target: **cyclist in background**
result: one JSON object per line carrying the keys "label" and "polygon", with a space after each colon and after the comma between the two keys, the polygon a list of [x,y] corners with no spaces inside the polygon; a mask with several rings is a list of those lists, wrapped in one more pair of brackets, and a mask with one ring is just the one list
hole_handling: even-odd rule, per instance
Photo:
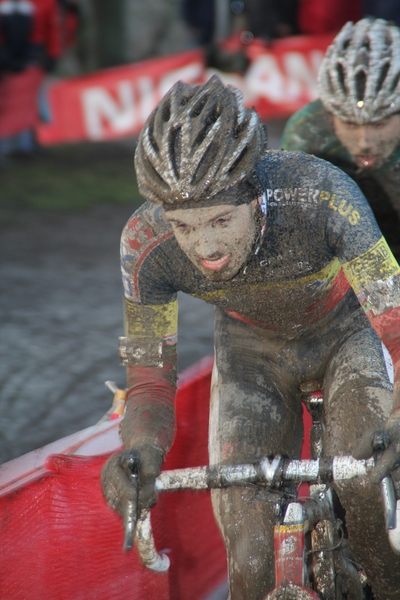
{"label": "cyclist in background", "polygon": [[329,161],[343,170],[355,180],[365,195],[374,213],[380,227],[396,258],[400,260],[400,28],[382,19],[362,19],[356,23],[348,22],[342,29],[329,47],[319,70],[318,83],[319,99],[309,104],[292,116],[286,124],[281,144],[283,149],[304,151]]}
{"label": "cyclist in background", "polygon": [[[400,388],[390,383],[381,340],[392,355],[396,383],[400,374],[400,269],[378,227],[367,201],[353,180],[332,164],[304,153],[267,150],[266,131],[254,110],[244,108],[241,92],[213,77],[203,86],[176,83],[151,113],[138,139],[135,162],[140,192],[149,200],[130,218],[122,233],[121,254],[125,299],[126,337],[121,338],[120,353],[127,370],[128,402],[121,429],[125,450],[110,457],[102,470],[103,489],[109,504],[124,517],[128,504],[137,502],[139,510],[155,503],[154,480],[174,439],[174,402],[176,390],[177,292],[181,290],[215,305],[215,363],[212,380],[209,448],[211,465],[253,462],[271,454],[300,457],[303,433],[300,385],[312,381],[323,390],[326,407],[326,447],[329,455],[349,454],[355,442],[364,439],[364,451],[371,453],[371,431],[386,429],[391,441],[370,479],[362,485],[348,482],[337,488],[346,516],[352,550],[365,568],[377,600],[398,599],[400,584],[400,557],[391,550],[385,529],[379,482],[400,459]],[[276,495],[271,489],[251,487],[212,490],[213,509],[227,548],[230,600],[262,600],[274,586],[273,530]],[[134,465],[138,477],[133,481],[126,463]]]}

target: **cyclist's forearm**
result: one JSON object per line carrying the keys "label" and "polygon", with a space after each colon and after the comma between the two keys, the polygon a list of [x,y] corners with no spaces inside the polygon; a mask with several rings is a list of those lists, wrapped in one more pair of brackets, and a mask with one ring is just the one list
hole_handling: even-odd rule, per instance
{"label": "cyclist's forearm", "polygon": [[169,450],[173,440],[175,428],[174,403],[176,391],[177,369],[177,355],[176,351],[177,335],[177,301],[159,305],[146,305],[134,303],[125,299],[125,323],[126,337],[120,339],[120,353],[123,363],[127,368],[127,406],[124,419],[121,426],[121,435],[126,448],[138,448],[150,445],[158,449],[164,454]]}
{"label": "cyclist's forearm", "polygon": [[137,367],[128,369],[128,400],[125,415],[121,425],[121,435],[126,448],[139,447],[149,444],[159,449],[165,454],[169,449],[172,443],[175,431],[175,418],[174,403],[176,392],[176,386],[171,382],[172,374],[170,368],[166,373],[163,369],[155,367]]}

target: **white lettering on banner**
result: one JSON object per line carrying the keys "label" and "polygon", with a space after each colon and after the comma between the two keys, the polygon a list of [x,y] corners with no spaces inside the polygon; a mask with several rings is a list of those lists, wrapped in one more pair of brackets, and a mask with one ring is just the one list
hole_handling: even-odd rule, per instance
{"label": "white lettering on banner", "polygon": [[139,118],[140,124],[144,123],[148,116],[155,106],[157,102],[154,85],[154,80],[150,77],[139,77],[137,83],[139,94],[140,103],[139,108]]}
{"label": "white lettering on banner", "polygon": [[[83,115],[88,138],[94,140],[108,139],[107,130],[111,129],[114,134],[129,134],[135,132],[141,127],[159,99],[168,91],[173,84],[179,80],[183,80],[189,83],[198,81],[203,71],[203,65],[199,62],[190,64],[170,72],[160,79],[157,88],[155,79],[148,77],[141,77],[133,81],[121,81],[116,84],[116,93],[112,94],[110,90],[99,86],[88,88],[82,92]],[[133,87],[137,88],[136,95]]]}
{"label": "white lettering on banner", "polygon": [[204,74],[204,65],[199,62],[195,62],[170,72],[161,78],[159,86],[159,98],[163,97],[168,90],[179,80],[185,81],[187,83],[198,83],[199,78]]}
{"label": "white lettering on banner", "polygon": [[276,104],[289,101],[295,101],[305,94],[309,96],[309,101],[316,97],[316,83],[317,69],[324,54],[320,51],[313,51],[310,55],[310,64],[304,52],[286,52],[282,58],[282,67],[273,55],[262,55],[253,62],[246,75],[246,85],[253,101],[259,97],[263,97]]}
{"label": "white lettering on banner", "polygon": [[249,96],[254,99],[261,96],[267,98],[274,103],[278,103],[285,99],[284,78],[280,70],[276,58],[270,55],[263,55],[255,60],[250,66],[245,77]]}
{"label": "white lettering on banner", "polygon": [[311,62],[311,69],[303,54],[298,52],[288,52],[283,57],[284,67],[291,84],[287,90],[287,96],[295,98],[301,95],[301,93],[305,91],[314,97],[317,95],[316,86],[316,81],[319,67],[323,57],[323,53],[314,50]]}
{"label": "white lettering on banner", "polygon": [[117,133],[129,132],[134,126],[137,119],[136,109],[134,101],[132,83],[128,81],[122,81],[117,84],[117,89],[119,102],[115,100],[108,90],[102,87],[94,87],[83,91],[82,96],[84,119],[89,139],[99,140],[104,137],[104,122],[107,121],[113,130]]}
{"label": "white lettering on banner", "polygon": [[310,61],[311,63],[316,76],[317,76],[318,72],[324,56],[324,52],[320,50],[314,50],[310,51]]}

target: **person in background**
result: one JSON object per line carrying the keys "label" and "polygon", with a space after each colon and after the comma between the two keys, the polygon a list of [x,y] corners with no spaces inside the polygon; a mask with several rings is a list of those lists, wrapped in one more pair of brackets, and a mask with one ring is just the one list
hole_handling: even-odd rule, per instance
{"label": "person in background", "polygon": [[183,20],[181,12],[180,0],[126,0],[124,15],[127,43],[125,62],[136,62],[156,57],[182,52],[188,49],[190,45],[190,36],[186,25]]}
{"label": "person in background", "polygon": [[80,54],[79,34],[83,18],[83,12],[81,8],[79,0],[58,0],[60,10],[61,24],[61,32],[62,54],[57,65],[57,76],[66,77],[81,75],[83,71],[83,67]]}
{"label": "person in background", "polygon": [[53,71],[62,52],[59,8],[56,0],[0,0],[0,157],[11,155],[30,155],[37,149],[34,130],[38,112],[37,108],[39,88],[46,74]]}
{"label": "person in background", "polygon": [[298,10],[298,0],[244,0],[243,5],[243,15],[248,31],[253,38],[261,39],[267,42],[271,41],[275,39],[297,34],[298,30],[297,16]]}
{"label": "person in background", "polygon": [[345,25],[329,47],[319,70],[318,83],[319,99],[309,104],[292,116],[286,124],[280,146],[287,150],[300,150],[325,159],[339,167],[354,179],[363,191],[374,213],[380,227],[396,258],[400,260],[400,29],[386,20],[365,18],[355,23],[350,22]]}
{"label": "person in background", "polygon": [[225,23],[218,22],[218,10],[220,7],[220,0],[183,0],[181,6],[182,16],[187,26],[195,46],[200,46],[204,51],[204,58],[206,67],[219,70],[225,72],[245,72],[249,64],[246,54],[242,50],[234,51],[228,51],[223,46],[223,42],[232,32],[231,13],[230,9],[224,13]]}
{"label": "person in background", "polygon": [[181,6],[182,16],[189,29],[195,44],[204,45],[209,44],[213,39],[215,28],[215,0],[182,0]]}

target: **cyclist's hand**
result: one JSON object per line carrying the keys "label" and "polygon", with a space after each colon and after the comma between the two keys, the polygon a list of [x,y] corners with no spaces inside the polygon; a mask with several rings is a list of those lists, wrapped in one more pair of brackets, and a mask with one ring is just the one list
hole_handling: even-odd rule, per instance
{"label": "cyclist's hand", "polygon": [[156,501],[155,479],[159,475],[163,461],[163,453],[157,448],[147,444],[139,449],[132,449],[112,455],[105,464],[102,470],[102,485],[104,494],[109,504],[113,508],[124,518],[127,513],[127,505],[132,502],[136,507],[137,516],[144,509],[150,508]]}
{"label": "cyclist's hand", "polygon": [[373,483],[378,483],[387,475],[388,475],[399,466],[400,462],[400,409],[396,408],[389,417],[384,429],[378,432],[374,429],[370,429],[366,431],[361,439],[357,444],[352,456],[358,459],[368,458],[372,456],[374,452],[374,441],[378,435],[383,434],[387,439],[388,446],[378,458],[377,463],[371,474],[370,478]]}

